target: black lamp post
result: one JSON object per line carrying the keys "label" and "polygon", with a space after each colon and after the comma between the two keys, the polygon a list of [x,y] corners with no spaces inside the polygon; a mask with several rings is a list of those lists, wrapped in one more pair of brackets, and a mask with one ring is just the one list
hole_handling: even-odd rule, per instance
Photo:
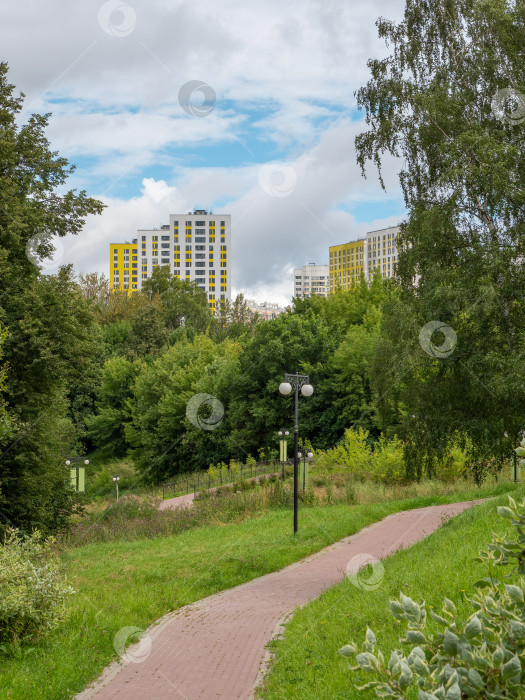
{"label": "black lamp post", "polygon": [[308,375],[301,375],[297,373],[291,374],[285,373],[284,378],[284,382],[279,385],[279,392],[283,395],[289,395],[294,388],[295,400],[294,446],[294,533],[298,532],[298,399],[300,390],[302,395],[307,397],[313,394],[313,388],[309,383],[309,379]]}

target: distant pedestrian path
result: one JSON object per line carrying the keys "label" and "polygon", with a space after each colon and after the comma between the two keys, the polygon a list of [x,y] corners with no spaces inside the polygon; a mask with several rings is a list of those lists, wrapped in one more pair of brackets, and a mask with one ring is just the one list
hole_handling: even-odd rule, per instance
{"label": "distant pedestrian path", "polygon": [[[482,501],[469,502],[429,507],[394,514],[327,548],[279,571],[266,575],[184,607],[166,616],[147,631],[152,646],[145,659],[137,662],[112,663],[94,686],[77,696],[77,700],[218,700],[249,700],[260,677],[267,644],[274,635],[280,622],[296,608],[319,596],[323,591],[341,581],[345,575],[354,573],[363,562],[363,555],[380,559],[413,544],[438,528],[446,516],[453,516]],[[131,648],[128,658],[134,656]]]}
{"label": "distant pedestrian path", "polygon": [[[161,510],[181,508],[192,505],[193,502],[196,496],[200,495],[200,492],[194,493],[192,492],[185,495],[179,496],[161,501],[159,508]],[[253,481],[251,480],[259,481],[270,475],[265,473],[261,476],[247,478],[246,481]],[[205,493],[214,493],[221,487],[213,487],[206,490]],[[227,486],[231,486],[231,484],[226,484]],[[277,476],[279,473],[275,473]]]}

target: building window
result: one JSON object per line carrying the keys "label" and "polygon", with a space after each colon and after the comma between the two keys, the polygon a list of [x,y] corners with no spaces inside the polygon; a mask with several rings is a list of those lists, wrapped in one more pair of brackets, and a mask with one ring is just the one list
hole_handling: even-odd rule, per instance
{"label": "building window", "polygon": [[161,241],[168,241],[170,240],[170,236],[168,235],[162,235],[161,237]]}
{"label": "building window", "polygon": [[205,262],[196,262],[195,265],[195,267],[205,267]]}
{"label": "building window", "polygon": [[197,237],[196,235],[195,240],[195,242],[198,243],[205,243],[206,241],[205,237]]}
{"label": "building window", "polygon": [[170,248],[170,244],[168,243],[161,243],[161,248],[164,249],[168,249]]}

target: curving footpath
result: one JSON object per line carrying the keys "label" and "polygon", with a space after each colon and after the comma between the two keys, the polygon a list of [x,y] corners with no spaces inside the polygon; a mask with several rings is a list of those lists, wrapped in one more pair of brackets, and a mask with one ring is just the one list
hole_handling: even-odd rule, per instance
{"label": "curving footpath", "polygon": [[151,640],[151,651],[144,641],[134,657],[132,646],[122,661],[109,666],[95,684],[77,696],[77,700],[144,700],[235,700],[249,700],[261,678],[267,661],[266,646],[283,622],[296,608],[319,596],[323,591],[341,581],[345,574],[357,570],[364,554],[380,559],[413,544],[438,528],[445,519],[483,501],[471,501],[441,506],[433,506],[394,514],[288,567],[191,604],[165,616],[148,630],[145,641]]}

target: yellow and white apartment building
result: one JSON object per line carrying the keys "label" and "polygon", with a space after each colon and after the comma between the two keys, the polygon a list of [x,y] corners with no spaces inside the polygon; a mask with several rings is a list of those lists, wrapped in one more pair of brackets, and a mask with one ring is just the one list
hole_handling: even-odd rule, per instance
{"label": "yellow and white apartment building", "polygon": [[329,247],[329,292],[333,293],[338,289],[346,290],[358,283],[362,273],[365,273],[365,238],[340,245]]}
{"label": "yellow and white apartment building", "polygon": [[398,258],[398,247],[397,242],[400,229],[396,227],[391,227],[384,229],[370,232],[364,237],[356,241],[329,247],[329,291],[332,295],[338,289],[347,290],[359,282],[361,273],[369,283],[377,270],[384,278],[391,278],[395,272],[395,264]]}
{"label": "yellow and white apartment building", "polygon": [[154,268],[160,266],[169,266],[172,276],[195,283],[206,292],[210,308],[215,309],[219,300],[231,300],[231,215],[220,214],[215,215],[205,210],[194,210],[191,214],[170,214],[170,223],[155,229],[137,231],[137,238],[130,243],[110,243],[110,281],[111,289],[127,290],[128,294],[141,289],[142,282],[150,277]]}

